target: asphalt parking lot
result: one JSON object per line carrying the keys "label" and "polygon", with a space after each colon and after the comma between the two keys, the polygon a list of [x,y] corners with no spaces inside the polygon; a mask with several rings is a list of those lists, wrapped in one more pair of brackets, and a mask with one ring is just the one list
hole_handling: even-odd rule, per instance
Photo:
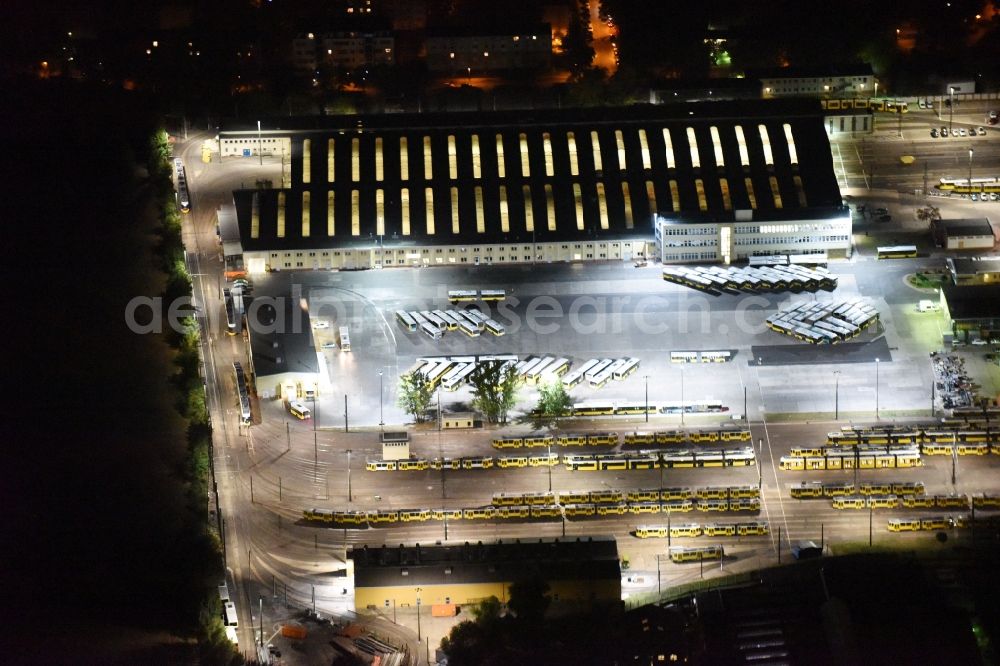
{"label": "asphalt parking lot", "polygon": [[[835,292],[723,295],[714,297],[662,281],[660,266],[636,268],[628,264],[451,267],[353,272],[274,273],[257,278],[257,294],[289,294],[293,283],[300,285],[313,319],[329,320],[333,329],[346,324],[351,330],[352,352],[323,349],[333,386],[320,399],[320,426],[333,427],[343,424],[345,394],[352,425],[399,424],[409,419],[396,405],[397,379],[421,357],[505,354],[570,357],[575,368],[590,358],[639,357],[640,370],[627,379],[595,390],[583,383],[571,391],[574,400],[644,401],[647,377],[650,403],[681,401],[688,402],[709,399],[722,401],[734,417],[743,414],[744,392],[752,421],[765,414],[833,415],[861,419],[874,419],[877,401],[881,417],[929,409],[932,372],[928,353],[939,348],[944,322],[940,313],[917,313],[916,302],[926,296],[905,284],[905,274],[936,265],[941,260],[928,258],[878,262],[862,249],[851,260],[833,261],[828,268],[841,280]],[[858,338],[856,344],[817,349],[773,332],[763,324],[768,315],[803,300],[845,300],[859,297],[870,299],[880,313],[880,324]],[[506,335],[469,338],[454,330],[435,342],[420,332],[410,333],[395,322],[394,311],[449,309],[448,289],[504,288],[509,298],[499,306],[479,304],[508,329]],[[735,354],[729,363],[671,364],[670,351],[729,350]],[[440,391],[443,410],[465,409],[470,397],[466,387],[454,392]],[[530,410],[536,397],[535,387],[524,386],[517,409]],[[819,363],[788,365],[781,359],[814,356]]]}

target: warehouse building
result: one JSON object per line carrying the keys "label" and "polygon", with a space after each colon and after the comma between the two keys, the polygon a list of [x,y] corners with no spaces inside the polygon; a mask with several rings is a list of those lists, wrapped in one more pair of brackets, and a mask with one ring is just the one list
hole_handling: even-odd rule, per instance
{"label": "warehouse building", "polygon": [[966,286],[944,285],[943,290],[944,311],[947,320],[951,322],[952,333],[956,341],[969,342],[976,340],[990,340],[1000,338],[1000,284],[979,284]]}
{"label": "warehouse building", "polygon": [[292,118],[250,124],[229,123],[220,128],[219,143],[223,157],[281,154],[290,156],[288,188],[234,191],[244,265],[249,272],[443,265],[635,260],[727,262],[776,253],[845,256],[850,252],[850,216],[841,199],[819,105],[814,99],[776,102],[711,102],[674,105],[519,112]]}
{"label": "warehouse building", "polygon": [[959,286],[977,284],[994,284],[1000,282],[1000,259],[993,257],[956,257],[947,259],[946,262],[954,284]]}
{"label": "warehouse building", "polygon": [[461,545],[409,546],[352,549],[348,554],[353,569],[356,609],[412,605],[464,605],[476,603],[493,596],[506,604],[511,584],[538,578],[548,583],[554,608],[563,605],[604,605],[618,607],[621,596],[621,573],[616,542],[613,537],[602,536],[572,539],[502,540],[491,543],[465,543]]}
{"label": "warehouse building", "polygon": [[949,250],[984,249],[992,249],[995,244],[994,232],[988,218],[971,218],[969,219],[944,219],[932,221],[932,233],[936,245]]}

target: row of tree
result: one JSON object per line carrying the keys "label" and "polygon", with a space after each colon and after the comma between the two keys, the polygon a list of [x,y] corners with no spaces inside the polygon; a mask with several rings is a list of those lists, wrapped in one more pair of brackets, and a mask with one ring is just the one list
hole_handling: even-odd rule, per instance
{"label": "row of tree", "polygon": [[[518,392],[522,382],[514,367],[503,362],[497,361],[478,364],[467,380],[472,388],[472,406],[490,423],[506,423],[518,397]],[[398,397],[398,405],[418,422],[426,420],[435,389],[418,373],[407,373],[400,378]],[[572,401],[561,382],[557,379],[540,387],[539,401],[532,415],[538,426],[548,419],[569,415]]]}

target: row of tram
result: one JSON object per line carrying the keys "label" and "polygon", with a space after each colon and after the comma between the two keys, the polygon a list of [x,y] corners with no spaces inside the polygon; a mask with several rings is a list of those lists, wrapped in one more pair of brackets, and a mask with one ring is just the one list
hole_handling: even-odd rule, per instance
{"label": "row of tram", "polygon": [[632,534],[639,539],[653,538],[660,538],[732,536],[747,536],[766,535],[770,534],[769,525],[766,521],[752,521],[750,522],[716,523],[686,523],[674,525],[641,525],[636,527]]}
{"label": "row of tram", "polygon": [[657,451],[639,451],[627,453],[585,454],[571,454],[541,453],[536,455],[514,456],[475,456],[456,458],[410,458],[398,460],[369,459],[366,463],[366,471],[410,471],[491,469],[496,468],[551,467],[562,463],[569,471],[612,471],[653,469],[752,466],[757,463],[752,446],[738,449]]}
{"label": "row of tram", "polygon": [[860,445],[862,446],[793,447],[790,455],[780,457],[779,466],[782,470],[795,471],[869,469],[910,468],[924,466],[919,446],[893,445]]}
{"label": "row of tram", "polygon": [[556,435],[517,435],[496,437],[491,441],[494,449],[509,449],[558,446],[612,446],[663,445],[691,443],[742,442],[751,441],[751,431],[744,429],[714,429],[692,431],[672,430],[624,433],[621,437],[617,432],[566,433]]}
{"label": "row of tram", "polygon": [[343,527],[356,526],[361,527],[395,523],[458,520],[560,519],[587,518],[633,515],[651,515],[693,512],[750,513],[760,513],[761,499],[755,497],[734,499],[686,499],[662,501],[632,502],[592,502],[576,504],[510,504],[448,509],[400,509],[353,511],[315,508],[303,510],[303,520],[312,523],[328,523]]}

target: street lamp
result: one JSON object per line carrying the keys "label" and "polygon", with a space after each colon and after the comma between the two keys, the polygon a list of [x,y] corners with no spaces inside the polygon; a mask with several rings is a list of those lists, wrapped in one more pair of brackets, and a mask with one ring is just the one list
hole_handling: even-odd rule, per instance
{"label": "street lamp", "polygon": [[880,360],[877,356],[875,359],[876,369],[876,406],[875,412],[876,420],[879,420],[879,370]]}
{"label": "street lamp", "polygon": [[258,149],[259,163],[262,167],[262,154],[261,125],[261,121],[259,120],[257,121],[258,135]]}
{"label": "street lamp", "polygon": [[952,127],[953,123],[954,101],[953,102],[954,87],[950,85],[949,90],[949,136],[953,136],[953,131]]}
{"label": "street lamp", "polygon": [[379,367],[378,372],[380,387],[380,419],[379,424],[381,429],[384,425],[383,408],[383,369]]}
{"label": "street lamp", "polygon": [[834,371],[835,379],[835,421],[839,419],[839,376],[841,371]]}
{"label": "street lamp", "polygon": [[347,468],[348,490],[348,501],[352,502],[351,470],[351,449],[346,449],[347,459]]}
{"label": "street lamp", "polygon": [[684,370],[683,365],[680,369],[680,390],[681,402],[680,406],[681,410],[681,425],[684,425],[685,404],[684,403]]}
{"label": "street lamp", "polygon": [[421,635],[420,612],[421,600],[419,595],[422,590],[422,588],[417,587],[416,590],[417,595],[416,599],[417,617],[418,642],[422,640]]}
{"label": "street lamp", "polygon": [[471,66],[467,67],[467,75],[468,81],[471,85]]}
{"label": "street lamp", "polygon": [[648,388],[648,383],[649,375],[644,375],[645,391],[645,422],[649,423],[649,411]]}
{"label": "street lamp", "polygon": [[972,165],[974,150],[971,146],[968,150],[969,158],[969,174],[968,185],[971,194],[972,186]]}

